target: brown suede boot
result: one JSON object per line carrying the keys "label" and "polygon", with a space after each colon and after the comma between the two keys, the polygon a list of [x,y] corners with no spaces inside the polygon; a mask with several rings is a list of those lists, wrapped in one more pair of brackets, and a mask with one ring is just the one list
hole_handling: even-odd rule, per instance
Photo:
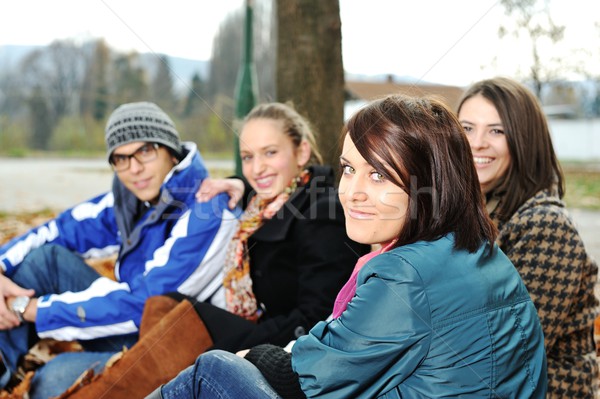
{"label": "brown suede boot", "polygon": [[137,343],[124,353],[123,357],[86,385],[74,386],[59,398],[82,399],[134,399],[143,398],[161,385],[169,381],[188,366],[193,364],[196,358],[212,345],[212,340],[204,324],[189,301],[185,300],[180,303],[143,335]]}
{"label": "brown suede boot", "polygon": [[180,303],[176,300],[168,296],[162,295],[156,295],[148,298],[145,303],[139,330],[140,339],[156,325],[173,309]]}

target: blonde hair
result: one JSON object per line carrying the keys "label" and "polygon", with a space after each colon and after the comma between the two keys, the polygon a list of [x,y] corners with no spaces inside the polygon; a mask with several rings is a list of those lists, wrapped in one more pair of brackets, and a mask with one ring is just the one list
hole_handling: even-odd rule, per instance
{"label": "blonde hair", "polygon": [[309,143],[311,150],[311,156],[306,166],[315,165],[319,165],[323,163],[322,156],[318,150],[315,136],[308,121],[295,110],[291,104],[287,104],[275,102],[260,104],[254,107],[244,119],[244,124],[251,120],[260,118],[269,119],[282,122],[284,132],[292,141],[297,149],[303,140]]}

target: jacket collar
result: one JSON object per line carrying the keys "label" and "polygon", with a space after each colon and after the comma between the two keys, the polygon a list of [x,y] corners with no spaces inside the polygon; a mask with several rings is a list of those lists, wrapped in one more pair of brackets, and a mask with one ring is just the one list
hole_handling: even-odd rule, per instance
{"label": "jacket collar", "polygon": [[[557,186],[555,184],[549,188],[543,189],[539,191],[520,205],[511,218],[516,217],[525,211],[534,207],[542,206],[546,207],[553,206],[560,208],[566,208],[565,203],[560,199]],[[508,193],[501,193],[493,194],[488,198],[486,200],[486,209],[495,223],[500,226],[502,224],[497,215],[496,211],[503,202]]]}

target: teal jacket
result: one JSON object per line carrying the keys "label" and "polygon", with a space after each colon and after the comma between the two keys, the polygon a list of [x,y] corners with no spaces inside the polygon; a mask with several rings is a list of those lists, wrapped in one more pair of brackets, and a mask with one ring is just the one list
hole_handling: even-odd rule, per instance
{"label": "teal jacket", "polygon": [[454,249],[453,234],[432,242],[421,242],[396,248],[372,259],[359,271],[356,294],[340,317],[331,321],[318,323],[309,334],[298,339],[292,350],[292,367],[299,376],[302,389],[307,397],[332,398],[433,398],[450,397],[473,398],[545,398],[547,375],[543,334],[536,310],[518,273],[505,255],[496,247],[492,256],[486,256],[488,247],[482,247],[475,253]]}

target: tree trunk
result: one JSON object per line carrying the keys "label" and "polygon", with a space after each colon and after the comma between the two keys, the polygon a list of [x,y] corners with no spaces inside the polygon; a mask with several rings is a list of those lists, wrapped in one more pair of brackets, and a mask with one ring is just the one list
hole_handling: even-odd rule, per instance
{"label": "tree trunk", "polygon": [[320,151],[326,164],[334,166],[339,163],[340,143],[340,132],[343,122],[344,96],[344,76],[341,45],[341,24],[338,0],[277,0],[277,64],[276,68],[277,74],[276,82],[277,100],[281,102],[291,101],[296,109],[309,120],[315,132]]}

